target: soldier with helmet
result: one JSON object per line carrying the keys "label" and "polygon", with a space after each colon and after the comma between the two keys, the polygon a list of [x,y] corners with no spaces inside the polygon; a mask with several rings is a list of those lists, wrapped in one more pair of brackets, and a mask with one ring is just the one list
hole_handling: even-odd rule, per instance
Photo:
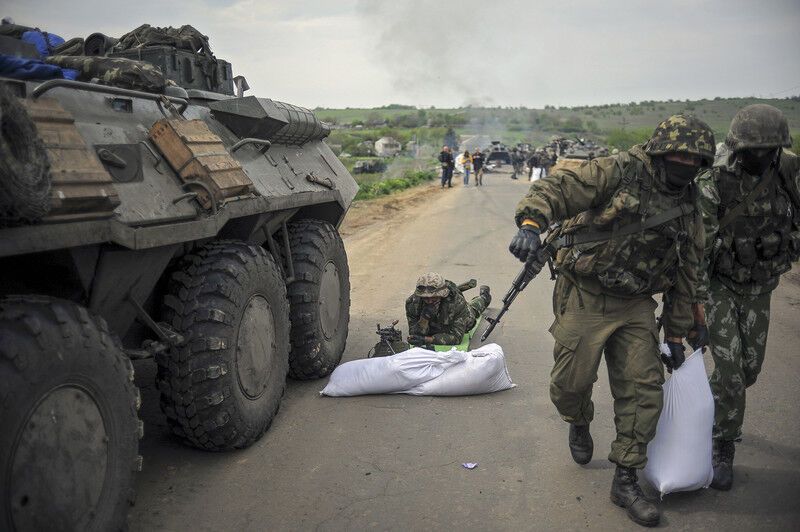
{"label": "soldier with helmet", "polygon": [[554,223],[563,222],[555,246],[560,248],[554,261],[558,275],[553,296],[555,320],[550,329],[555,340],[554,365],[551,375],[550,395],[562,418],[570,424],[568,443],[574,461],[584,465],[592,459],[593,443],[589,429],[594,413],[592,390],[604,351],[614,402],[616,434],[608,459],[617,465],[611,488],[612,502],[626,509],[630,519],[644,526],[655,526],[661,518],[657,506],[643,497],[636,473],[646,465],[647,444],[653,438],[662,406],[663,369],[658,346],[654,294],[662,293],[665,301],[662,322],[671,355],[662,359],[670,369],[679,367],[685,359],[683,341],[693,325],[692,310],[703,242],[702,227],[693,179],[699,170],[712,164],[715,149],[713,133],[705,123],[691,116],[674,115],[660,124],[649,141],[613,156],[584,161],[580,166],[556,169],[552,175],[535,182],[517,207],[516,222],[519,229],[508,249],[522,262],[541,250],[540,233]]}
{"label": "soldier with helmet", "polygon": [[[415,346],[438,344],[443,345],[455,345],[461,343],[464,334],[475,326],[477,319],[492,301],[489,286],[480,286],[480,295],[467,302],[460,288],[453,282],[445,279],[438,273],[430,272],[418,278],[415,292],[406,301],[406,312],[409,328],[408,343]],[[475,287],[474,280],[470,286]]]}
{"label": "soldier with helmet", "polygon": [[699,205],[704,220],[706,244],[694,309],[696,328],[706,334],[706,319],[715,366],[710,382],[715,402],[714,443],[713,451],[714,473],[712,488],[727,490],[732,486],[735,442],[741,438],[747,388],[756,382],[765,356],[771,293],[778,286],[780,275],[788,271],[800,255],[800,196],[798,189],[798,158],[783,149],[791,146],[787,120],[778,109],[763,103],[742,108],[734,117],[724,144],[720,147],[713,167],[698,175]]}

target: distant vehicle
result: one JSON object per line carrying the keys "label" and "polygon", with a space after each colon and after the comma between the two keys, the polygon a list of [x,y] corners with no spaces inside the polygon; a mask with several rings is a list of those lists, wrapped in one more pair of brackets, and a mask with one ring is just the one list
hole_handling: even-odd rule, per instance
{"label": "distant vehicle", "polygon": [[386,163],[381,160],[377,159],[372,159],[370,160],[361,160],[356,162],[353,168],[353,173],[356,174],[373,173],[377,173],[385,171],[387,167]]}
{"label": "distant vehicle", "polygon": [[503,164],[513,164],[511,155],[506,146],[499,141],[496,140],[491,142],[491,145],[487,153],[486,164],[494,163],[499,167]]}

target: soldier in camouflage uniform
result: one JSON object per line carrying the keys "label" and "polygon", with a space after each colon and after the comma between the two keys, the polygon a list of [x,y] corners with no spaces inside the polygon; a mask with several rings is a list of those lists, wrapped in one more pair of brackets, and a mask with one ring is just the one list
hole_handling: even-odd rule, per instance
{"label": "soldier in camouflage uniform", "polygon": [[628,516],[640,525],[655,526],[661,518],[657,507],[643,497],[636,472],[646,465],[647,443],[653,438],[662,405],[663,370],[658,349],[654,294],[664,293],[663,325],[671,356],[663,359],[670,369],[679,367],[684,359],[683,341],[693,324],[691,309],[703,245],[702,222],[696,208],[696,191],[691,182],[700,168],[711,164],[715,152],[713,134],[706,124],[690,116],[675,115],[661,123],[647,143],[610,157],[599,158],[554,170],[552,175],[534,182],[516,210],[516,222],[520,229],[508,249],[522,262],[541,252],[540,231],[557,222],[562,222],[555,265],[559,274],[553,297],[555,320],[550,329],[555,341],[550,397],[564,420],[570,423],[568,442],[574,461],[584,465],[592,459],[593,443],[588,427],[593,418],[592,390],[603,351],[605,355],[614,403],[616,434],[608,459],[617,465],[611,489],[612,502],[627,509]]}
{"label": "soldier in camouflage uniform", "polygon": [[695,308],[696,321],[702,325],[705,320],[703,303],[705,302],[715,368],[710,379],[715,404],[714,443],[714,480],[710,487],[727,491],[732,486],[733,476],[734,441],[740,439],[745,407],[745,389],[756,382],[764,359],[768,329],[771,292],[777,287],[780,275],[790,270],[792,262],[800,257],[800,199],[797,179],[798,157],[781,149],[791,145],[787,121],[779,110],[769,105],[758,104],[742,108],[734,118],[724,145],[718,152],[713,167],[698,176],[697,183],[700,193],[699,204],[704,219],[706,244]]}
{"label": "soldier in camouflage uniform", "polygon": [[457,285],[438,274],[432,272],[419,277],[416,290],[406,301],[406,311],[409,327],[408,343],[417,346],[437,344],[442,345],[453,345],[461,343],[464,334],[475,326],[477,319],[491,302],[489,286],[480,286],[480,295],[474,298],[468,303]]}

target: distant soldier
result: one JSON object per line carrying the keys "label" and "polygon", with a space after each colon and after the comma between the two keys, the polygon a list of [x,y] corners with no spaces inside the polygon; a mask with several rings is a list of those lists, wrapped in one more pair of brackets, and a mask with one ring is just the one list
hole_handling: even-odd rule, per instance
{"label": "distant soldier", "polygon": [[530,181],[532,178],[534,169],[539,168],[541,163],[540,162],[540,157],[541,153],[538,149],[533,151],[532,151],[530,156],[527,161],[528,171],[528,176]]}
{"label": "distant soldier", "polygon": [[522,172],[522,167],[524,162],[524,158],[516,147],[514,147],[511,152],[510,156],[513,170],[511,177],[514,180],[518,179],[517,175]]}
{"label": "distant soldier", "polygon": [[669,368],[678,368],[685,359],[683,341],[693,324],[691,309],[703,245],[702,222],[696,208],[696,192],[692,182],[699,169],[712,163],[715,149],[713,133],[705,123],[691,116],[675,115],[658,125],[649,141],[613,157],[593,159],[571,168],[562,167],[549,176],[533,182],[527,195],[519,203],[515,219],[519,229],[508,250],[523,262],[541,249],[539,233],[555,222],[563,222],[555,265],[559,275],[554,290],[555,321],[549,329],[555,339],[554,366],[551,375],[550,396],[562,418],[570,424],[568,443],[574,461],[584,465],[592,459],[593,443],[589,429],[594,413],[592,394],[601,358],[605,354],[614,405],[616,435],[608,459],[617,465],[611,488],[611,502],[627,509],[628,516],[639,525],[654,526],[661,520],[657,506],[643,497],[636,473],[646,465],[648,443],[653,439],[662,406],[663,369],[658,349],[654,294],[664,293],[663,325],[670,356],[663,359]]}
{"label": "distant soldier", "polygon": [[457,285],[438,274],[431,272],[420,277],[417,281],[416,291],[406,300],[406,312],[409,328],[408,344],[417,346],[437,344],[454,345],[461,343],[463,336],[475,326],[477,319],[492,301],[489,286],[480,286],[480,295],[474,298],[468,303]]}
{"label": "distant soldier", "polygon": [[454,158],[449,147],[447,146],[443,146],[438,158],[441,164],[442,171],[441,182],[441,187],[444,188],[445,186],[452,187],[452,177],[455,164]]}
{"label": "distant soldier", "polygon": [[[733,119],[729,132],[712,168],[698,176],[699,202],[704,221],[706,241],[704,261],[694,309],[697,329],[706,335],[707,318],[715,367],[710,382],[715,402],[714,444],[713,448],[714,478],[710,487],[729,491],[733,482],[734,442],[741,438],[746,401],[745,390],[756,382],[764,360],[769,325],[771,293],[778,286],[780,276],[791,269],[792,263],[800,258],[800,197],[798,182],[798,157],[782,149],[791,145],[787,120],[779,110],[769,105],[757,104],[742,108]],[[704,301],[708,313],[704,317]]]}
{"label": "distant soldier", "polygon": [[480,149],[476,148],[472,155],[472,159],[474,168],[475,176],[475,186],[482,186],[482,179],[484,171],[485,156]]}

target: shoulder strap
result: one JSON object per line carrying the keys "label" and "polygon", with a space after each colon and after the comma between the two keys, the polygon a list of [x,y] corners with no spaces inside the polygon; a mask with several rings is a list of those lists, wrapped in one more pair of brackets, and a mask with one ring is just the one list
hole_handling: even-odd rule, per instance
{"label": "shoulder strap", "polygon": [[767,176],[760,181],[741,202],[727,212],[719,222],[719,231],[730,224],[743,213],[744,209],[756,199],[766,188],[771,183],[773,173],[768,173]]}
{"label": "shoulder strap", "polygon": [[555,248],[564,247],[587,243],[607,241],[613,238],[629,235],[656,227],[676,218],[684,216],[695,212],[695,207],[693,203],[682,203],[682,204],[640,221],[623,226],[614,231],[604,231],[586,232],[562,236],[556,239],[553,244]]}

